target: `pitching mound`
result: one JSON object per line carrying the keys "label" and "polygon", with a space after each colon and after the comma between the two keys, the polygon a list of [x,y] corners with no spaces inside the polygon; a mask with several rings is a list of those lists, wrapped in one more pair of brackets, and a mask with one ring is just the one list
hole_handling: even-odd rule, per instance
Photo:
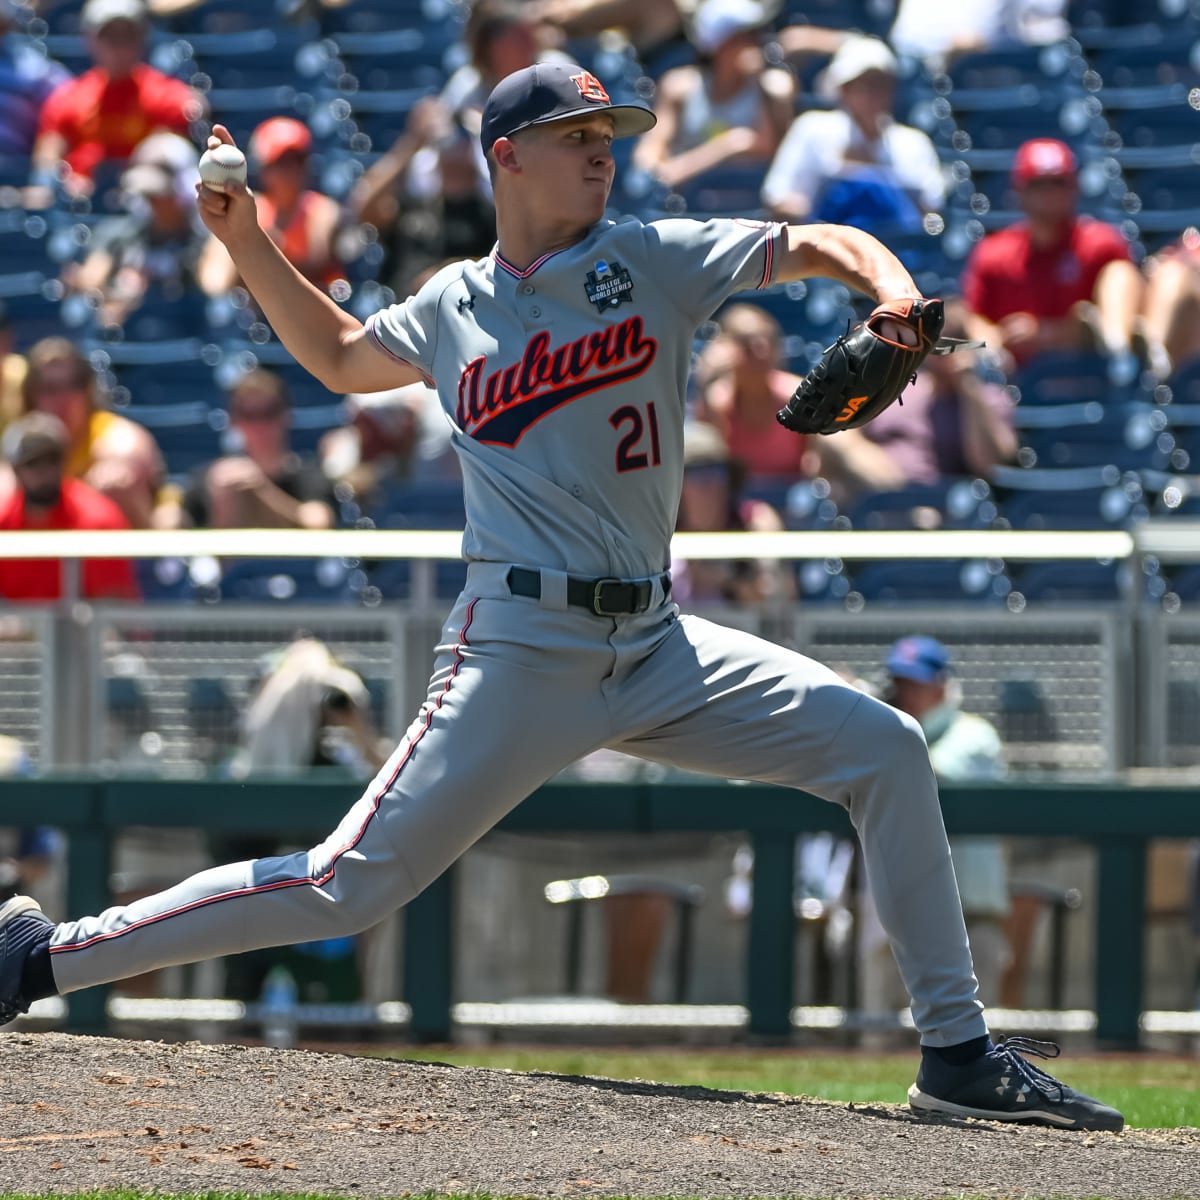
{"label": "pitching mound", "polygon": [[250,1192],[326,1192],[376,1197],[423,1191],[542,1196],[574,1195],[824,1197],[862,1195],[937,1197],[975,1194],[1131,1197],[1200,1196],[1200,1130],[1088,1135],[969,1122],[920,1120],[900,1106],[850,1106],[798,1098],[574,1077],[403,1063],[298,1051],[12,1033],[0,1037],[0,1192],[57,1192],[130,1187],[165,1193],[228,1189]]}

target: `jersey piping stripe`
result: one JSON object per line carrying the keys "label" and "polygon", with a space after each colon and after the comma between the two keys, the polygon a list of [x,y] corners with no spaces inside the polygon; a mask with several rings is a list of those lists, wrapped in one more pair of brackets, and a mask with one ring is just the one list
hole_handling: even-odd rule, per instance
{"label": "jersey piping stripe", "polygon": [[368,318],[366,328],[368,335],[379,349],[393,360],[411,369],[417,370],[431,387],[435,386],[434,380],[428,374],[415,364],[390,349],[383,341],[377,329],[377,318],[381,314],[377,313]]}
{"label": "jersey piping stripe", "polygon": [[766,241],[766,250],[764,272],[762,281],[758,286],[760,290],[771,285],[774,260],[774,248],[776,238],[780,236],[784,226],[776,222],[773,227]]}
{"label": "jersey piping stripe", "polygon": [[[531,275],[551,257],[563,252],[559,250],[548,252],[537,259],[527,268],[523,271],[510,264],[499,254],[498,250],[493,250],[492,255],[497,264],[517,279],[524,279]],[[566,247],[569,249],[574,247]]]}
{"label": "jersey piping stripe", "polygon": [[328,868],[322,875],[277,881],[267,884],[233,890],[205,897],[163,913],[159,913],[120,929],[96,935],[84,941],[50,948],[51,955],[82,950],[218,902],[257,895],[282,888],[301,886],[322,887],[334,876],[338,859],[359,844],[377,813],[383,798],[393,787],[418,744],[430,727],[435,713],[439,710],[464,660],[462,649],[470,645],[468,636],[478,596],[470,602],[463,625],[455,644],[455,660],[442,691],[431,707],[422,726],[410,742],[402,758],[383,787],[374,797],[370,811],[353,838],[334,852]]}

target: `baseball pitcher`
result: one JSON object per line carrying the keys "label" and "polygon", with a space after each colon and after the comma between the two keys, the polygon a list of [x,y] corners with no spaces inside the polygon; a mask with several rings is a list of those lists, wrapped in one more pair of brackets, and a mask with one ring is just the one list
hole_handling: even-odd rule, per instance
{"label": "baseball pitcher", "polygon": [[[414,897],[500,819],[565,765],[604,746],[681,768],[799,788],[846,808],[861,840],[872,892],[911,1001],[923,1055],[909,1103],[921,1110],[1081,1129],[1121,1129],[1122,1114],[1059,1083],[1025,1057],[1058,1053],[1051,1043],[991,1042],[980,1003],[929,755],[917,721],[847,685],[829,669],[790,650],[679,612],[670,599],[669,550],[681,488],[685,383],[694,331],[733,293],[821,275],[877,300],[877,313],[830,350],[779,417],[790,428],[826,433],[859,424],[896,398],[923,357],[939,347],[940,303],[922,298],[901,262],[873,237],[852,228],[721,219],[611,220],[604,215],[614,179],[613,140],[647,131],[655,117],[641,106],[613,104],[601,81],[582,68],[542,63],[504,78],[487,100],[480,136],[494,181],[499,241],[488,258],[446,266],[412,297],[360,323],[297,273],[258,225],[252,196],[239,183],[200,192],[200,210],[283,343],[301,364],[336,393],[368,393],[431,380],[449,418],[465,484],[467,584],[445,624],[427,699],[392,756],[334,832],[308,852],[217,867],[132,904],[54,926],[26,897],[0,907],[0,1021],[10,1020],[35,1000],[175,964],[272,945],[355,934]],[[220,125],[209,144],[233,141]]]}

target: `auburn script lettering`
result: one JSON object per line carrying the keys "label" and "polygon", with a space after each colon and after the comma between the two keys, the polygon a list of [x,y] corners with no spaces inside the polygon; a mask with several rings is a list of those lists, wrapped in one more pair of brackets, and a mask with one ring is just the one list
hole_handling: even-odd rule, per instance
{"label": "auburn script lettering", "polygon": [[528,342],[520,362],[488,373],[486,355],[468,362],[460,377],[456,417],[462,431],[482,442],[512,447],[540,418],[586,394],[638,377],[651,365],[657,352],[657,341],[645,334],[641,316],[632,316],[621,322],[552,349],[549,332],[539,332]]}

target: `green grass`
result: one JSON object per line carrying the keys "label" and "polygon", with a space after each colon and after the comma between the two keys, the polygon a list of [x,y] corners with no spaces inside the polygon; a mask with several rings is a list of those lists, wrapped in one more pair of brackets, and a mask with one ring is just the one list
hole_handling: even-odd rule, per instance
{"label": "green grass", "polygon": [[[918,1062],[915,1052],[882,1056],[845,1052],[781,1050],[777,1051],[617,1049],[500,1046],[470,1047],[405,1047],[385,1052],[387,1057],[462,1065],[696,1085],[719,1089],[789,1093],[846,1102],[903,1102]],[[1200,1126],[1200,1076],[1195,1061],[1152,1057],[1080,1057],[1044,1064],[1067,1083],[1122,1110],[1129,1126],[1148,1128]]]}

